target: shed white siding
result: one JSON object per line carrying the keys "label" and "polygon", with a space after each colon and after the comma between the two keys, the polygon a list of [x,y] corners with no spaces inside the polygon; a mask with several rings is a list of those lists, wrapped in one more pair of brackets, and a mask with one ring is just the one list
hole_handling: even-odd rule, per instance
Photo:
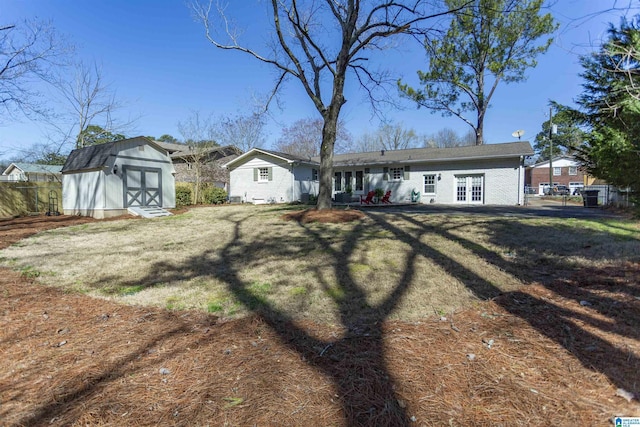
{"label": "shed white siding", "polygon": [[144,138],[135,138],[114,143],[105,161],[98,166],[91,169],[69,170],[62,175],[63,193],[62,199],[64,214],[90,216],[97,218],[104,218],[127,214],[127,198],[123,173],[128,168],[138,168],[159,170],[161,177],[161,207],[166,208],[175,208],[175,192],[174,167],[168,154],[152,145]]}

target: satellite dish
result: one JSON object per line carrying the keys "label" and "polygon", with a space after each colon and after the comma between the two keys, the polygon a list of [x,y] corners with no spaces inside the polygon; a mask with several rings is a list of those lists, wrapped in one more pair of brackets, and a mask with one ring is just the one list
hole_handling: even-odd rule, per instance
{"label": "satellite dish", "polygon": [[525,131],[523,130],[516,130],[516,131],[512,133],[512,134],[513,137],[517,137],[519,141],[521,139],[521,135],[522,137],[525,133]]}

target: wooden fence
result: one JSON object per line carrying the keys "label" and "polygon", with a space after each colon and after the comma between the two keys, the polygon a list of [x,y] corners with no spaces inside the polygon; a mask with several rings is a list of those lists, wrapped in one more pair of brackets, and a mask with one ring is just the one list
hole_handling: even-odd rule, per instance
{"label": "wooden fence", "polygon": [[62,185],[58,182],[0,182],[0,218],[12,217],[35,214],[62,212]]}

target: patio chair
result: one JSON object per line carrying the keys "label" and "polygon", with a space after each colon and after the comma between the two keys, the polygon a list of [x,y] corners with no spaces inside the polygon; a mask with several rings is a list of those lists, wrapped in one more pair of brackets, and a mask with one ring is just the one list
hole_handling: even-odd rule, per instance
{"label": "patio chair", "polygon": [[363,203],[367,204],[371,204],[373,202],[373,198],[375,195],[375,191],[369,191],[366,196],[367,197],[360,196],[360,204],[364,204]]}
{"label": "patio chair", "polygon": [[381,202],[387,204],[391,204],[392,202],[390,201],[391,191],[392,190],[390,190],[385,193],[385,195],[381,198]]}

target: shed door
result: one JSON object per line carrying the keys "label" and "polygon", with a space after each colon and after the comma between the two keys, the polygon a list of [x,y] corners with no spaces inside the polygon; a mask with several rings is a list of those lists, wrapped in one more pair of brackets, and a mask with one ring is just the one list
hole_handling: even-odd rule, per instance
{"label": "shed door", "polygon": [[147,206],[162,206],[162,188],[161,169],[157,168],[150,168],[123,166],[124,201],[125,207],[138,206],[146,207]]}

